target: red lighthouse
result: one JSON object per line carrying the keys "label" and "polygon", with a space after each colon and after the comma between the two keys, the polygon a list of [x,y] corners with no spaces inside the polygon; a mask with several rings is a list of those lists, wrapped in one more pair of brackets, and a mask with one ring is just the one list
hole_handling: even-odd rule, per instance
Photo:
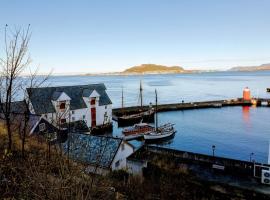
{"label": "red lighthouse", "polygon": [[243,100],[246,101],[250,101],[251,99],[251,93],[249,88],[247,86],[243,91]]}

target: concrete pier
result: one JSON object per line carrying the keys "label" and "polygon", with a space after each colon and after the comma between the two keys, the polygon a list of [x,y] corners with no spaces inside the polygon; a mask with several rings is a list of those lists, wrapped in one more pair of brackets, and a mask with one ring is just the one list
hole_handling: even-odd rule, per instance
{"label": "concrete pier", "polygon": [[[184,103],[164,104],[158,105],[157,108],[158,112],[172,111],[179,110],[195,109],[210,108],[218,108],[228,106],[250,106],[254,104],[258,106],[264,105],[266,106],[270,106],[270,99],[263,99],[259,98],[257,99],[253,99],[250,101],[245,101],[241,98],[236,98],[238,99],[219,100],[213,101],[193,102]],[[127,114],[132,114],[138,112],[139,110],[144,111],[142,110],[146,110],[150,107],[146,106],[141,107],[137,106],[132,107],[118,108],[113,109],[113,120],[117,121],[118,117],[123,115],[124,113]]]}

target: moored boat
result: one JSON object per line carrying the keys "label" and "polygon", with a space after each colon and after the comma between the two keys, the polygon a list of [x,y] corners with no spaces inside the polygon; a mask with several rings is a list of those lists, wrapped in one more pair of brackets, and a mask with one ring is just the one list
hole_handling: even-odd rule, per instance
{"label": "moored boat", "polygon": [[140,124],[135,124],[134,126],[127,128],[125,128],[122,132],[124,136],[123,139],[128,140],[137,139],[143,137],[144,134],[151,132],[154,130],[154,127],[153,127],[146,123],[138,123]]}
{"label": "moored boat", "polygon": [[166,124],[157,128],[157,130],[152,131],[146,134],[144,134],[144,140],[147,141],[155,141],[159,140],[168,139],[172,137],[176,132],[173,126],[174,125],[169,123],[167,124]]}
{"label": "moored boat", "polygon": [[154,120],[154,113],[155,113],[153,109],[151,107],[150,109],[146,111],[142,111],[138,113],[128,115],[124,115],[120,117],[118,117],[118,126],[125,126],[132,125],[141,121],[146,122],[153,122]]}
{"label": "moored boat", "polygon": [[[127,126],[135,124],[141,122],[139,121],[148,122],[154,122],[154,113],[155,113],[154,109],[150,105],[148,109],[143,109],[143,96],[142,91],[143,91],[142,87],[142,83],[140,81],[140,109],[138,109],[138,111],[134,113],[124,114],[122,116],[118,116],[117,118],[118,124],[119,127],[123,126]],[[122,107],[124,111],[124,101],[123,88],[122,90]]]}
{"label": "moored boat", "polygon": [[174,124],[168,123],[158,127],[158,121],[157,104],[157,93],[155,90],[156,96],[156,108],[155,117],[156,115],[155,124],[155,128],[154,130],[149,132],[145,134],[144,135],[144,140],[147,142],[155,142],[155,141],[168,139],[172,137],[173,137],[176,132],[174,128]]}

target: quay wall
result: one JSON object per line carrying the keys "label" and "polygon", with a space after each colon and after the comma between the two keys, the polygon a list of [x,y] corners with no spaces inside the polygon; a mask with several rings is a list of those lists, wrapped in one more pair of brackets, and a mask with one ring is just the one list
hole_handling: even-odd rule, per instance
{"label": "quay wall", "polygon": [[224,171],[231,174],[244,175],[253,176],[254,170],[254,164],[261,165],[266,167],[270,167],[270,164],[265,164],[257,163],[246,161],[227,158],[196,153],[178,150],[171,149],[163,147],[151,146],[144,145],[127,158],[128,165],[134,170],[135,163],[136,167],[135,173],[139,174],[138,170],[140,167],[136,166],[141,162],[141,170],[142,168],[147,166],[147,162],[151,162],[151,160],[157,156],[159,156],[162,158],[168,158],[176,163],[180,163],[199,164],[208,167],[212,168],[212,165],[215,164],[222,166],[224,166]]}
{"label": "quay wall", "polygon": [[[157,105],[157,111],[160,112],[170,111],[179,110],[195,109],[210,108],[216,108],[228,106],[248,106],[252,105],[251,101],[245,101],[244,102],[242,98],[236,98],[238,99],[218,100],[213,101],[193,102],[183,103],[163,104]],[[130,114],[138,112],[138,110],[145,110],[149,109],[149,106],[142,106],[144,107],[137,106],[133,106],[135,107],[115,108],[112,111],[114,120],[117,120],[117,117],[122,115],[123,113],[128,114]],[[270,103],[270,99],[256,99],[256,103],[259,107],[261,104],[261,102],[266,102],[269,107]]]}

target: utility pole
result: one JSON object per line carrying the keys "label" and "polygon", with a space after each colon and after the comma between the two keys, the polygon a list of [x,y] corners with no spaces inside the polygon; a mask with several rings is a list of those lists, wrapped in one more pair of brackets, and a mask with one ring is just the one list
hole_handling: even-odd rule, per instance
{"label": "utility pole", "polygon": [[214,156],[215,158],[215,150],[216,146],[214,145],[212,145],[213,158]]}
{"label": "utility pole", "polygon": [[157,90],[155,89],[156,102],[155,111],[155,119],[156,117],[155,122],[155,127],[157,131],[158,125],[158,115],[157,111],[158,113],[157,109],[157,105],[158,101],[157,96]]}
{"label": "utility pole", "polygon": [[142,92],[143,90],[142,86],[142,82],[140,79],[140,96],[141,108],[143,105],[143,96]]}

